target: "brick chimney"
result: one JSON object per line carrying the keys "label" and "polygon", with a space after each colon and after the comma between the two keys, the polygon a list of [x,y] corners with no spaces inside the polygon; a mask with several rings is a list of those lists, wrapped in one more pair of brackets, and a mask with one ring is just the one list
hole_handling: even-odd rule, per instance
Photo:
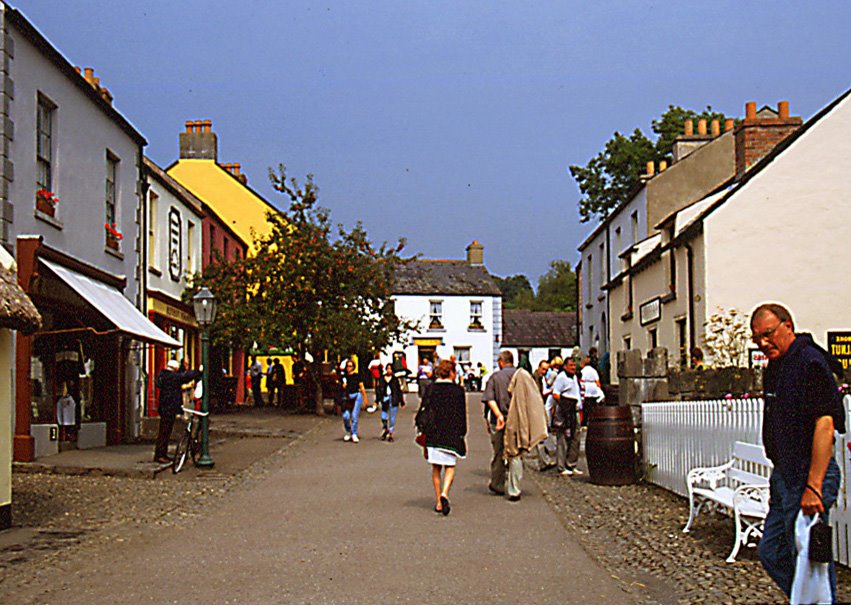
{"label": "brick chimney", "polygon": [[467,259],[467,263],[474,266],[484,266],[483,257],[483,246],[475,239],[471,244],[466,247]]}
{"label": "brick chimney", "polygon": [[801,116],[789,117],[789,101],[779,101],[777,112],[766,105],[757,112],[756,102],[747,102],[745,119],[734,129],[736,156],[736,179],[740,178],[746,171],[769,153],[773,148],[798,129],[802,124]]}
{"label": "brick chimney", "polygon": [[211,131],[211,120],[185,121],[186,131],[179,134],[179,157],[182,159],[203,159],[217,161],[217,138],[215,133]]}

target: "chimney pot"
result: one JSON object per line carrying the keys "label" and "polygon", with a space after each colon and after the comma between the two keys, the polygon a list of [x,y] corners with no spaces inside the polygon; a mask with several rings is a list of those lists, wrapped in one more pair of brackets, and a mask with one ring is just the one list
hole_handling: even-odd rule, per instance
{"label": "chimney pot", "polygon": [[648,161],[646,164],[646,174],[649,176],[653,176],[655,173],[655,165],[654,161]]}
{"label": "chimney pot", "polygon": [[91,83],[94,76],[93,77],[94,70],[90,67],[86,67],[84,70],[84,77],[87,82]]}
{"label": "chimney pot", "polygon": [[191,132],[192,131],[193,121],[189,120],[185,121],[185,128],[187,133]]}
{"label": "chimney pot", "polygon": [[92,82],[92,86],[93,84],[94,88],[99,89],[100,87],[100,81],[99,77],[93,77]]}
{"label": "chimney pot", "polygon": [[692,136],[694,131],[694,125],[693,120],[689,119],[687,119],[684,123],[684,132],[685,136]]}
{"label": "chimney pot", "polygon": [[746,103],[746,114],[745,116],[746,120],[755,120],[757,116],[756,106],[756,102],[751,101]]}
{"label": "chimney pot", "polygon": [[701,135],[706,135],[707,133],[707,123],[705,118],[700,118],[698,121],[698,134]]}
{"label": "chimney pot", "polygon": [[780,101],[778,104],[778,110],[780,119],[785,120],[789,119],[789,101]]}
{"label": "chimney pot", "polygon": [[194,127],[193,132],[198,132],[198,133],[202,132],[202,126],[203,122],[200,120],[195,120],[194,123]]}
{"label": "chimney pot", "polygon": [[74,68],[77,73],[80,74],[83,72],[79,66],[75,66]]}
{"label": "chimney pot", "polygon": [[659,171],[660,173],[666,170],[667,168],[667,161],[663,160],[659,162]]}
{"label": "chimney pot", "polygon": [[203,132],[211,132],[211,120],[204,120],[203,123]]}
{"label": "chimney pot", "polygon": [[240,174],[241,167],[240,163],[234,163],[233,166],[235,176]]}
{"label": "chimney pot", "polygon": [[711,133],[713,137],[715,137],[719,136],[721,131],[720,126],[720,120],[718,119],[713,119],[711,122]]}
{"label": "chimney pot", "polygon": [[730,118],[726,118],[725,121],[725,132],[727,132],[733,129],[734,127],[734,119]]}

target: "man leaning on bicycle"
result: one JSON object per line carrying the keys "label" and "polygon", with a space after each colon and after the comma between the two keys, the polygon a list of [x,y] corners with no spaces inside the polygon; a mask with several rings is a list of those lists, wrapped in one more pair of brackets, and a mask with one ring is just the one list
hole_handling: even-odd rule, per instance
{"label": "man leaning on bicycle", "polygon": [[198,370],[187,370],[189,362],[188,358],[184,358],[183,364],[174,359],[169,360],[166,366],[159,374],[156,379],[156,385],[159,390],[159,403],[158,410],[160,418],[159,429],[154,455],[154,461],[158,463],[169,463],[168,452],[169,439],[173,429],[175,418],[181,411],[183,403],[183,385],[201,379],[203,373]]}

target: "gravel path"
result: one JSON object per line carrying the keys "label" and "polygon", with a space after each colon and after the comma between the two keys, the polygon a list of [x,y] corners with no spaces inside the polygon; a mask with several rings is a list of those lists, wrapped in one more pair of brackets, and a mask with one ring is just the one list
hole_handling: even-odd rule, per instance
{"label": "gravel path", "polygon": [[[754,548],[742,548],[734,564],[725,563],[731,549],[734,532],[731,519],[723,515],[702,513],[689,534],[681,533],[688,519],[688,501],[650,483],[616,487],[591,484],[587,475],[575,478],[562,478],[554,470],[543,472],[532,471],[527,475],[537,483],[561,518],[566,528],[574,532],[591,556],[628,585],[643,593],[648,603],[713,604],[781,604],[789,602],[764,572]],[[838,603],[848,603],[851,598],[851,569],[838,566]]]}

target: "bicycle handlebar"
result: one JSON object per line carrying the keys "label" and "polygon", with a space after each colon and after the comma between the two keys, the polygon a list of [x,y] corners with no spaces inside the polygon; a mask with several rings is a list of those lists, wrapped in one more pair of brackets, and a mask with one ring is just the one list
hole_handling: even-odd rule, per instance
{"label": "bicycle handlebar", "polygon": [[210,412],[203,412],[197,411],[193,409],[182,407],[182,409],[184,412],[199,416],[208,416]]}

